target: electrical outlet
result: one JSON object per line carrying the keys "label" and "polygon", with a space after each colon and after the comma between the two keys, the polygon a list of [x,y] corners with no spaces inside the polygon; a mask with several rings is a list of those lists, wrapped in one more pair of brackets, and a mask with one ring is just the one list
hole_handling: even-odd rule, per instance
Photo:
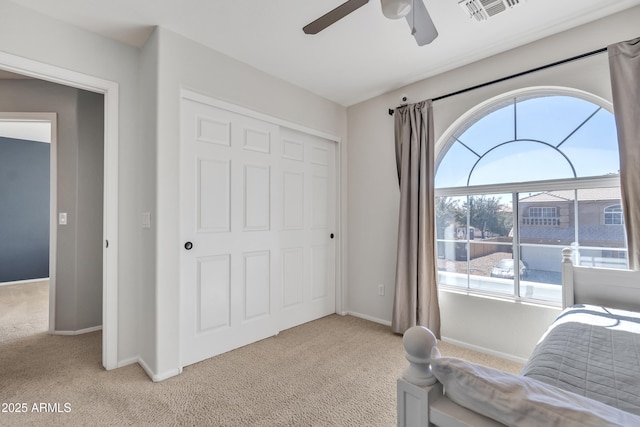
{"label": "electrical outlet", "polygon": [[378,284],[378,295],[380,296],[384,296],[385,294],[385,289],[384,284]]}

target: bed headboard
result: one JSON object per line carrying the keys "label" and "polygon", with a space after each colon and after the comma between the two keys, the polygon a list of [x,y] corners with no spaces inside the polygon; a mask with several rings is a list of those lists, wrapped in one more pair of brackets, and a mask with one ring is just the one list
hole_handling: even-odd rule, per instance
{"label": "bed headboard", "polygon": [[565,248],[562,252],[563,257],[562,262],[563,308],[576,304],[590,304],[635,311],[640,311],[640,271],[578,266],[573,264],[573,253],[571,248]]}

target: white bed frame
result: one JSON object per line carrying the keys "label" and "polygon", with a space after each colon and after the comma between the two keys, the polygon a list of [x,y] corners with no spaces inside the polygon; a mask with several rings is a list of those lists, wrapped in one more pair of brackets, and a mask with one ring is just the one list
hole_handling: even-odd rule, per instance
{"label": "white bed frame", "polygon": [[[437,382],[430,369],[430,357],[432,348],[438,346],[435,337],[427,328],[417,326],[410,329],[404,335],[403,342],[409,366],[397,381],[397,426],[402,427],[422,427],[439,426],[444,427],[501,426],[502,424],[463,407],[448,399],[443,393],[442,385]],[[576,304],[592,304],[640,312],[640,271],[636,271],[578,266],[575,258],[580,255],[573,253],[569,247],[562,251],[563,256],[562,263],[563,308]]]}

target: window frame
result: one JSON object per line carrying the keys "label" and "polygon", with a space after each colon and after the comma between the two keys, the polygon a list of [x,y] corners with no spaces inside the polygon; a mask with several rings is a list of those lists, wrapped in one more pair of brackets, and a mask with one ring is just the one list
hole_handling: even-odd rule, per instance
{"label": "window frame", "polygon": [[[434,189],[434,198],[443,197],[478,196],[496,194],[512,194],[514,202],[513,207],[513,222],[514,226],[513,247],[513,257],[516,262],[520,262],[520,255],[519,230],[522,226],[519,214],[517,194],[521,193],[549,191],[570,189],[575,191],[583,189],[620,187],[620,175],[614,175],[522,182],[511,182],[496,184],[454,187]],[[455,135],[460,133],[463,128],[467,128],[496,109],[518,98],[553,96],[568,96],[582,99],[592,103],[613,114],[613,108],[611,102],[593,94],[584,91],[564,87],[546,86],[536,86],[503,93],[478,104],[456,119],[438,139],[435,149],[435,168],[436,174],[442,160],[451,146],[456,140]],[[515,276],[513,287],[513,295],[498,293],[466,287],[461,287],[437,283],[438,289],[449,290],[454,292],[528,302],[540,305],[557,307],[561,306],[561,302],[550,301],[528,298],[519,294],[521,289],[518,275]],[[437,259],[437,251],[434,255]]]}
{"label": "window frame", "polygon": [[[557,207],[544,206],[536,207],[528,207],[528,215],[521,218],[521,226],[533,226],[556,227],[560,226],[560,222]],[[532,213],[539,211],[540,215]],[[554,215],[548,215],[549,211]]]}
{"label": "window frame", "polygon": [[613,114],[613,106],[611,102],[594,94],[581,90],[572,88],[556,86],[534,86],[506,92],[488,99],[474,106],[455,120],[449,126],[438,139],[434,151],[435,159],[435,170],[436,172],[444,155],[455,141],[454,136],[460,133],[461,129],[465,129],[471,126],[470,122],[475,122],[495,110],[506,105],[515,98],[520,98],[550,96],[568,96],[582,99],[599,106]]}
{"label": "window frame", "polygon": [[[557,217],[557,207],[544,207],[540,206],[542,207],[529,207],[529,217],[534,218],[553,218]],[[537,210],[541,211],[539,215],[535,214],[535,215],[531,212],[535,212]],[[549,215],[545,214],[552,211],[553,215]]]}
{"label": "window frame", "polygon": [[[604,222],[604,225],[613,225],[611,226],[620,225],[625,225],[623,211],[621,204],[616,204],[614,205],[610,205],[604,208],[603,212],[604,216],[603,218]],[[607,218],[618,218],[618,222],[607,222]],[[608,212],[608,209],[616,208],[618,210]]]}

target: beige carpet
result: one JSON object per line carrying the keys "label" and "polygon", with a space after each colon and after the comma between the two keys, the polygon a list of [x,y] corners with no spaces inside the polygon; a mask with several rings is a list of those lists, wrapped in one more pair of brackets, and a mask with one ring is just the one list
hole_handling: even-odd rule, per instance
{"label": "beige carpet", "polygon": [[48,330],[48,320],[49,280],[33,282],[12,285],[4,285],[0,286],[0,344],[5,342]]}
{"label": "beige carpet", "polygon": [[[0,413],[0,426],[173,426],[396,426],[396,379],[405,367],[401,337],[390,333],[388,327],[353,317],[333,315],[283,332],[276,336],[185,368],[183,374],[160,383],[153,383],[137,364],[106,372],[101,366],[100,332],[77,336],[51,336],[44,333],[17,339],[0,344],[0,403],[26,403],[27,413]],[[440,352],[517,373],[521,365],[442,343]],[[48,413],[33,412],[43,403],[49,404]]]}

